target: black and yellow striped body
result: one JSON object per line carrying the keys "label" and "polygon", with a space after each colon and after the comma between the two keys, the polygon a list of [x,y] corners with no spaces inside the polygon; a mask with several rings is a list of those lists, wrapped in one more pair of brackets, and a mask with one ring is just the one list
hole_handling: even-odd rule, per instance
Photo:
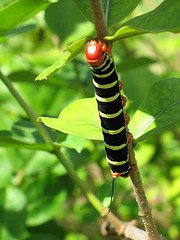
{"label": "black and yellow striped body", "polygon": [[101,122],[103,136],[104,136],[105,147],[107,160],[110,166],[112,173],[119,173],[119,176],[126,177],[128,176],[131,169],[128,159],[128,148],[125,123],[123,109],[120,92],[117,74],[115,68],[114,63],[110,55],[104,52],[103,51],[104,59],[103,63],[99,66],[91,66],[93,77],[93,82],[95,89],[95,94],[98,105],[98,109]]}

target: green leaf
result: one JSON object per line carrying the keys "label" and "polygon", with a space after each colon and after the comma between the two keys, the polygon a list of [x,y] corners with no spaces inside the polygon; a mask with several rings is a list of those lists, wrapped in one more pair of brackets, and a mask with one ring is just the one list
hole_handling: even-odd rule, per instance
{"label": "green leaf", "polygon": [[0,176],[1,176],[0,179],[0,189],[5,186],[6,186],[6,185],[9,181],[10,178],[13,171],[13,167],[9,159],[7,158],[5,157],[7,156],[2,156],[0,152]]}
{"label": "green leaf", "polygon": [[0,35],[4,35],[7,33],[19,24],[25,21],[36,14],[37,13],[43,10],[49,5],[51,1],[47,0],[38,0],[40,1],[34,0],[13,0],[8,4],[3,6],[0,10],[0,24],[1,22],[0,29]]}
{"label": "green leaf", "polygon": [[94,29],[94,26],[90,23],[86,21],[85,20],[82,15],[79,11],[76,5],[73,0],[67,0],[65,1],[60,1],[54,4],[53,4],[49,7],[48,8],[45,13],[45,19],[48,26],[60,39],[61,43],[68,42],[68,44],[76,41],[80,38],[90,35]]}
{"label": "green leaf", "polygon": [[61,131],[68,134],[73,134],[81,136],[88,139],[97,140],[103,140],[103,137],[101,131],[101,127],[99,118],[98,114],[97,105],[95,98],[89,98],[85,99],[81,99],[74,102],[70,104],[70,105],[63,109],[58,118],[54,118],[42,117],[38,118],[38,121],[42,121],[45,125],[53,129]]}
{"label": "green leaf", "polygon": [[122,71],[121,78],[122,82],[124,83],[123,92],[128,99],[129,100],[128,103],[130,107],[130,109],[136,111],[139,106],[146,96],[151,86],[158,80],[159,80],[157,76],[152,73],[146,66],[142,66],[140,67],[134,68],[130,66],[129,72],[126,68],[126,71]]}
{"label": "green leaf", "polygon": [[50,77],[66,64],[79,54],[87,40],[89,39],[87,38],[83,38],[72,44],[67,47],[65,51],[61,54],[59,60],[57,61],[52,65],[46,69],[37,76],[35,80],[46,80]]}
{"label": "green leaf", "polygon": [[74,1],[80,10],[83,16],[90,21],[93,22],[92,13],[90,5],[90,2],[89,1],[79,0],[74,0]]}
{"label": "green leaf", "polygon": [[85,139],[79,136],[71,135],[68,135],[66,138],[66,140],[57,145],[65,147],[72,149],[74,149],[79,153],[80,153],[84,147],[85,141],[83,140]]}
{"label": "green leaf", "polygon": [[124,23],[121,28],[117,30],[113,36],[110,36],[106,37],[106,40],[114,41],[123,38],[133,36],[138,34],[151,33],[158,33],[167,31],[171,32],[176,33],[180,31],[180,1],[174,0],[165,0],[155,9],[154,10],[144,14],[140,16],[138,16]]}
{"label": "green leaf", "polygon": [[[1,239],[8,240],[17,240],[22,239],[22,236],[25,232],[26,209],[26,198],[24,194],[18,188],[14,187],[8,187],[5,194],[4,199],[3,212],[1,212],[1,223],[0,227]],[[0,212],[2,208],[2,206],[1,205]],[[2,193],[1,196],[2,198]]]}
{"label": "green leaf", "polygon": [[[36,133],[34,128],[31,128],[30,125],[27,124],[30,122],[23,120],[25,121],[20,121],[15,123],[12,128],[13,132],[7,131],[0,131],[0,147],[11,148],[30,149],[36,150],[51,151],[53,147],[52,146],[51,144],[42,143],[36,142],[36,140],[38,141],[38,137],[35,136]],[[23,130],[23,125],[21,124],[26,124]],[[32,138],[33,133],[36,138]]]}
{"label": "green leaf", "polygon": [[[129,15],[136,7],[141,1],[142,0],[132,0],[128,1],[124,0],[113,0],[109,1],[109,5],[107,5],[107,0],[103,0],[104,11],[108,14],[108,25],[109,27],[119,22]],[[76,3],[79,8],[84,16],[90,21],[93,22],[92,14],[90,6],[90,4],[88,1],[80,0],[75,0]]]}
{"label": "green leaf", "polygon": [[129,128],[137,142],[141,141],[153,135],[161,132],[174,125],[180,121],[180,114],[178,114],[180,111],[180,79],[176,78],[168,78],[170,79],[165,79],[157,82],[153,85],[149,92],[147,96],[139,107],[129,124]]}
{"label": "green leaf", "polygon": [[48,151],[52,151],[53,148],[51,144],[45,144],[47,143],[42,144],[38,143],[25,143],[27,142],[17,140],[13,138],[1,137],[0,138],[0,147],[13,148],[27,149],[38,150]]}
{"label": "green leaf", "polygon": [[50,220],[55,216],[56,216],[60,209],[60,206],[64,203],[67,194],[66,191],[60,191],[60,192],[53,196],[49,194],[46,194],[46,196],[42,196],[41,198],[38,198],[34,201],[28,205],[28,214],[27,225],[30,226],[35,226],[40,225]]}
{"label": "green leaf", "polygon": [[[154,84],[149,93],[143,102],[138,109],[133,118],[130,122],[129,128],[137,142],[149,137],[154,134],[162,131],[172,126],[180,120],[180,116],[176,113],[180,110],[180,100],[179,96],[180,86],[180,79],[166,79],[158,82]],[[103,140],[96,102],[94,98],[90,99],[84,99],[78,100],[74,102],[64,109],[60,114],[58,118],[40,117],[38,120],[43,122],[47,127],[61,131],[68,134],[75,134],[91,140]]]}
{"label": "green leaf", "polygon": [[[59,236],[55,235],[57,234],[53,234],[46,232],[44,232],[44,229],[42,230],[43,232],[31,232],[31,236],[30,236],[29,240],[59,240]],[[49,228],[50,223],[48,226]]]}
{"label": "green leaf", "polygon": [[137,58],[131,58],[123,59],[123,60],[119,65],[118,63],[117,70],[118,68],[119,72],[123,73],[124,72],[128,72],[134,69],[136,70],[138,68],[144,67],[157,62],[155,61],[157,60],[145,57],[139,57]]}
{"label": "green leaf", "polygon": [[[112,0],[110,1],[109,2],[109,8],[108,21],[108,25],[109,27],[113,25],[118,23],[128,16],[136,7],[141,1],[142,0],[129,0],[131,1],[123,0]],[[103,1],[106,2],[103,4],[106,4],[107,1]]]}
{"label": "green leaf", "polygon": [[64,52],[60,55],[60,56],[59,60],[54,63],[54,64],[47,68],[37,76],[35,80],[46,80],[50,77],[55,73],[69,61],[72,59],[71,54],[71,53],[66,51]]}

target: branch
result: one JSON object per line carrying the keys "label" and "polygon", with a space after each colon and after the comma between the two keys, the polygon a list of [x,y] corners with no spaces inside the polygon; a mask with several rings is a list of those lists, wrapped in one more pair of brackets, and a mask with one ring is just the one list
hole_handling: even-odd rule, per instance
{"label": "branch", "polygon": [[[140,174],[138,168],[136,160],[134,155],[134,151],[132,147],[132,144],[129,144],[128,149],[129,154],[130,158],[130,163],[132,164],[136,164],[137,168],[137,170],[131,175],[131,179],[136,199],[140,211],[140,215],[146,231],[148,236],[148,240],[160,240],[158,233],[153,220],[152,217],[151,211],[149,207],[147,199],[143,188]],[[102,4],[101,0],[90,0],[92,10],[94,18],[94,22],[97,33],[98,38],[101,40],[106,36],[108,32],[105,20]]]}
{"label": "branch", "polygon": [[[138,167],[137,168],[135,172],[133,172],[130,176],[132,183],[136,200],[139,208],[140,216],[144,225],[145,229],[148,234],[148,240],[159,240],[161,239],[159,235],[158,234],[156,227],[153,220],[151,210],[148,203],[142,183],[140,173]],[[132,143],[131,142],[128,146],[129,156],[131,164],[135,164],[137,166],[137,162],[135,158],[134,151],[132,145]]]}

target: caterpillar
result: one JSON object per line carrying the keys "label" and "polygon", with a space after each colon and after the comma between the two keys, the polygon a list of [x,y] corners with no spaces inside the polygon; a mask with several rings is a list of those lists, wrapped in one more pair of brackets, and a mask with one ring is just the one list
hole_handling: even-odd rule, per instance
{"label": "caterpillar", "polygon": [[98,40],[90,40],[86,45],[85,50],[85,54],[86,60],[90,67],[93,77],[93,83],[95,90],[95,95],[98,106],[98,110],[101,123],[101,127],[104,139],[105,148],[106,154],[106,158],[111,170],[113,179],[115,179],[120,176],[125,178],[128,177],[132,170],[132,166],[130,165],[128,153],[128,139],[127,135],[126,126],[128,123],[128,119],[125,114],[123,110],[123,106],[125,105],[125,101],[124,97],[120,94],[120,90],[123,86],[119,82],[113,59],[111,55],[111,46],[109,47],[104,43]]}

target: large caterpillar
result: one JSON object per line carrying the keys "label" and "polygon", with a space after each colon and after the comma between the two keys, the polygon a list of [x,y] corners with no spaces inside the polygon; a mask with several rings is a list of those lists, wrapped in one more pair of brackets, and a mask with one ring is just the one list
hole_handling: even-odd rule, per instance
{"label": "large caterpillar", "polygon": [[95,95],[98,105],[99,116],[101,121],[101,126],[104,139],[106,153],[106,157],[112,173],[112,176],[114,179],[120,176],[125,178],[129,176],[129,175],[132,170],[132,168],[129,162],[128,151],[128,142],[126,129],[126,125],[128,124],[125,120],[125,115],[123,111],[124,100],[120,93],[120,90],[118,78],[112,57],[111,56],[111,46],[109,49],[106,44],[101,42],[97,40],[92,40],[86,44],[85,52],[86,60],[89,64],[92,72],[93,78],[93,83],[95,90]]}

